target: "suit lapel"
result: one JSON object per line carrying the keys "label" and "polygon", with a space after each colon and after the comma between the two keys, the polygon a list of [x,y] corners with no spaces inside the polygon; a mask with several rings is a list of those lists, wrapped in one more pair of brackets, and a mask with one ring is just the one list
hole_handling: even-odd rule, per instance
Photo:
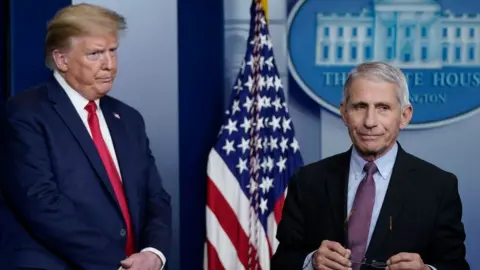
{"label": "suit lapel", "polygon": [[104,184],[112,198],[117,203],[115,194],[102,161],[94,144],[85,126],[70,100],[67,95],[58,83],[55,81],[48,86],[50,100],[53,102],[53,107],[62,119],[65,124],[69,129],[72,135],[77,141],[87,157],[95,171]]}
{"label": "suit lapel", "polygon": [[390,241],[388,235],[391,226],[392,232],[395,222],[395,218],[403,206],[404,199],[409,193],[410,184],[408,175],[412,168],[408,160],[408,154],[399,146],[396,161],[394,166],[389,184],[381,210],[366,254],[366,258],[371,257],[372,253],[377,251],[385,246],[382,245],[383,241]]}
{"label": "suit lapel", "polygon": [[126,127],[120,114],[114,110],[111,101],[108,97],[103,97],[100,102],[100,106],[106,122],[109,129],[115,150],[116,155],[119,165],[125,194],[134,226],[136,226],[135,222],[138,220],[137,216],[138,212],[137,205],[137,196],[138,196],[136,184],[133,174],[133,162],[131,158],[131,147],[132,143],[127,131]]}
{"label": "suit lapel", "polygon": [[346,244],[346,236],[345,223],[347,207],[347,188],[349,169],[349,162],[350,158],[351,150],[344,153],[340,156],[339,162],[334,165],[328,178],[326,183],[327,187],[327,192],[331,205],[334,217],[334,225],[336,229],[337,235],[341,235],[343,237],[342,241]]}

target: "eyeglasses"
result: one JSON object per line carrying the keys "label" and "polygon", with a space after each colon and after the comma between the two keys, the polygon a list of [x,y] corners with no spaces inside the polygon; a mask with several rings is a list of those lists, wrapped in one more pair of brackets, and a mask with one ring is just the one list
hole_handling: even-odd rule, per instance
{"label": "eyeglasses", "polygon": [[[361,261],[349,259],[352,264],[359,264],[368,266],[372,268],[380,269],[384,269],[388,266],[386,262],[375,260],[371,260],[371,261],[364,257]],[[352,209],[348,216],[346,218],[344,222],[344,231],[346,236],[348,236],[348,224],[349,220],[354,213],[356,209]],[[389,242],[388,240],[389,245],[388,250],[390,250],[390,246],[392,234],[392,227],[393,229],[392,222],[392,218],[390,215],[389,220]],[[348,241],[345,241],[345,248],[349,248],[347,246]],[[348,237],[345,238],[348,239]]]}
{"label": "eyeglasses", "polygon": [[363,260],[359,262],[354,260],[350,260],[351,263],[354,264],[359,264],[366,265],[373,268],[380,269],[384,269],[388,266],[387,265],[385,262],[375,261],[377,260],[367,261],[367,260],[365,257]]}

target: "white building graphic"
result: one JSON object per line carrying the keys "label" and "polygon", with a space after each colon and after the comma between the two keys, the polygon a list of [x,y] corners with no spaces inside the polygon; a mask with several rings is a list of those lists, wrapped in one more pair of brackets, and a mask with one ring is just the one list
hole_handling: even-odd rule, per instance
{"label": "white building graphic", "polygon": [[316,66],[352,66],[365,61],[375,60],[388,62],[400,68],[436,68],[460,66],[480,66],[480,14],[453,14],[447,10],[443,11],[439,3],[433,0],[374,0],[372,10],[365,9],[358,13],[335,14],[331,13],[317,13],[316,46]]}

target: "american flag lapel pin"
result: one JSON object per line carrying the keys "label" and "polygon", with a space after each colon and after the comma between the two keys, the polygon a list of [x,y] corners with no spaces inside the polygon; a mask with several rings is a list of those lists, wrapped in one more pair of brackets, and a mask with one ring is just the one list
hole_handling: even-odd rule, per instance
{"label": "american flag lapel pin", "polygon": [[116,113],[113,113],[113,114],[115,118],[120,119],[120,115]]}

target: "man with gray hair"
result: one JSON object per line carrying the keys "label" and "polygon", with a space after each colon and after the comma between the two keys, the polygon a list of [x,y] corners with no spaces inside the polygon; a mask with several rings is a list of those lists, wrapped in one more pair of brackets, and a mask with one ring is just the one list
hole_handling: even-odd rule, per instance
{"label": "man with gray hair", "polygon": [[171,214],[170,197],[164,189],[151,152],[143,118],[138,111],[118,100],[107,95],[112,88],[117,72],[117,59],[118,37],[127,26],[124,17],[111,10],[96,5],[80,4],[66,7],[58,12],[48,25],[45,46],[46,52],[45,63],[53,72],[52,81],[23,92],[10,99],[7,107],[8,147],[7,174],[0,184],[5,198],[21,225],[15,232],[13,245],[14,254],[9,258],[15,269],[35,269],[56,270],[79,269],[103,269],[156,270],[163,269],[169,254],[171,233]]}
{"label": "man with gray hair", "polygon": [[291,179],[277,236],[279,246],[272,259],[272,269],[326,269],[339,270],[343,269],[436,270],[463,270],[470,269],[465,257],[465,234],[462,222],[462,205],[458,190],[458,182],[456,176],[406,152],[397,141],[400,130],[404,128],[412,118],[413,108],[409,101],[409,94],[406,78],[400,70],[382,62],[369,62],[358,65],[348,76],[344,86],[340,110],[342,118],[348,130],[353,146],[347,151],[300,168]]}

